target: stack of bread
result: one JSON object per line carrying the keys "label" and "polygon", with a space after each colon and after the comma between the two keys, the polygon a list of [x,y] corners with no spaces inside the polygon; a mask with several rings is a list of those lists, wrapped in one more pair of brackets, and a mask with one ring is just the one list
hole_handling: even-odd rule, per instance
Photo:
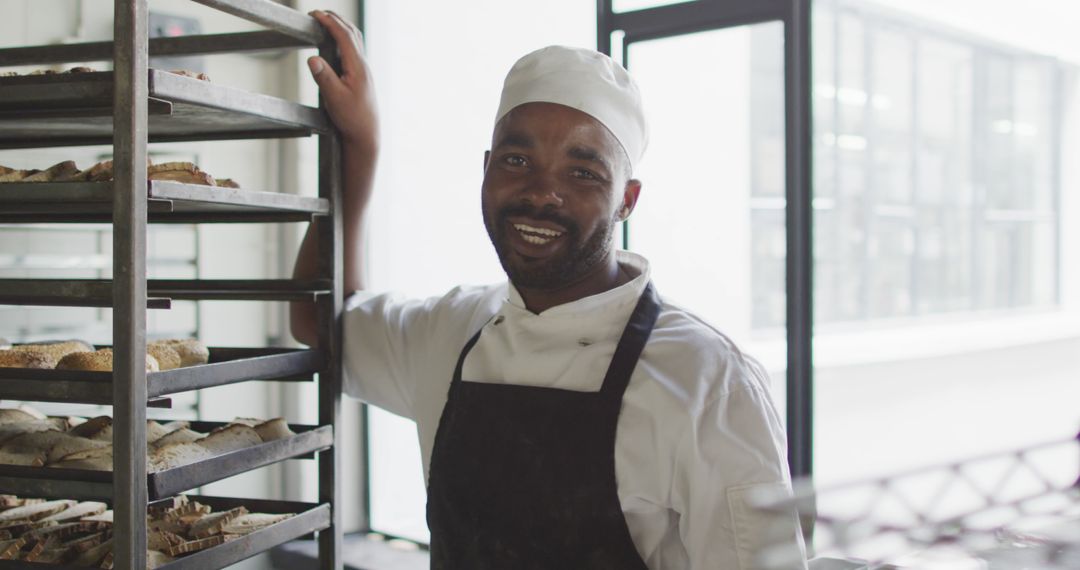
{"label": "stack of bread", "polygon": [[[55,343],[18,345],[0,351],[0,367],[78,370],[91,371],[111,371],[113,367],[113,355],[111,349],[96,349],[88,343],[76,340]],[[149,373],[208,363],[210,350],[200,341],[193,339],[167,339],[147,343],[146,369]]]}
{"label": "stack of bread", "polygon": [[[74,161],[67,160],[56,164],[44,170],[12,168],[0,165],[0,183],[84,182],[101,182],[113,180],[113,161],[103,161],[83,170],[79,169]],[[155,165],[147,165],[147,180],[168,180],[191,184],[232,188],[241,187],[232,179],[216,179],[190,162],[169,162]]]}
{"label": "stack of bread", "polygon": [[[110,471],[113,463],[112,419],[106,415],[88,419],[69,417],[47,417],[27,406],[19,408],[0,409],[0,464]],[[240,418],[207,434],[192,430],[188,421],[176,421],[163,424],[153,420],[147,420],[147,470],[154,472],[178,467],[232,451],[295,435],[283,418],[264,420]]]}
{"label": "stack of bread", "polygon": [[[111,543],[113,514],[104,503],[63,500],[22,499],[9,495],[0,495],[0,559],[104,568],[114,568]],[[262,529],[293,516],[289,514],[250,513],[244,506],[214,513],[212,508],[181,495],[147,510],[147,568],[156,568],[180,556],[209,548]]]}

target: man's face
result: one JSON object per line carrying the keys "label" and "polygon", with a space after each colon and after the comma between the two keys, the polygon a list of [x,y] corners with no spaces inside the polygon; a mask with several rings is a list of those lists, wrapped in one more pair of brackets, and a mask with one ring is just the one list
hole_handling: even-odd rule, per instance
{"label": "man's face", "polygon": [[613,235],[616,224],[627,216],[637,197],[637,183],[628,184],[629,170],[623,149],[611,133],[600,123],[585,113],[560,105],[548,103],[530,103],[513,108],[497,125],[493,136],[492,149],[486,159],[482,195],[482,208],[486,229],[507,275],[516,287],[540,290],[555,290],[574,284],[604,269],[613,251]]}

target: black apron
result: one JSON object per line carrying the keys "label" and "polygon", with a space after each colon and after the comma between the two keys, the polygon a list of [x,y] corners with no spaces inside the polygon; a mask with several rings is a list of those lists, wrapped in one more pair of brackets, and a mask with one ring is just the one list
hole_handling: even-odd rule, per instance
{"label": "black apron", "polygon": [[650,282],[642,294],[618,344],[599,392],[584,392],[542,387],[461,381],[463,362],[481,334],[472,337],[460,354],[435,439],[429,472],[427,518],[431,534],[431,569],[442,570],[648,570],[633,543],[618,499],[615,474],[615,437],[623,394],[660,311],[658,298]]}

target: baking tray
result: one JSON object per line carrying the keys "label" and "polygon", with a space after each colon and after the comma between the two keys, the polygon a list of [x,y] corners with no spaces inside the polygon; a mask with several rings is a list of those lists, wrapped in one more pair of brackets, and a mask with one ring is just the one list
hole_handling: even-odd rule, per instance
{"label": "baking tray", "polygon": [[[312,381],[314,374],[325,368],[325,355],[317,350],[277,348],[249,348],[211,347],[209,364],[147,373],[147,398],[154,399],[164,395],[252,380],[297,381]],[[0,399],[77,403],[107,405],[112,405],[112,373],[87,371],[46,369],[0,368]]]}
{"label": "baking tray", "polygon": [[[158,568],[165,570],[209,570],[223,568],[293,540],[329,527],[331,519],[330,505],[284,501],[255,500],[193,495],[187,495],[190,499],[211,506],[215,512],[226,510],[243,505],[251,511],[272,514],[295,513],[295,516],[252,533],[211,548],[181,557]],[[21,561],[0,560],[0,570],[86,570],[86,566],[54,565]]]}
{"label": "baking tray", "polygon": [[[330,121],[321,110],[281,99],[150,68],[148,72],[148,141],[153,142],[303,137],[330,131]],[[112,144],[112,112],[114,81],[113,72],[90,72],[86,73],[0,77],[0,148],[26,148]]]}
{"label": "baking tray", "polygon": [[[312,453],[331,447],[333,438],[333,426],[320,426],[290,425],[296,435],[219,455],[198,462],[146,475],[149,501],[166,498],[200,486],[281,461],[294,458],[309,458]],[[0,465],[0,490],[7,494],[30,497],[109,500],[113,497],[112,472],[103,471],[10,465]],[[208,431],[227,424],[218,422],[192,422],[193,430]]]}
{"label": "baking tray", "polygon": [[[329,202],[325,199],[274,192],[267,192],[190,184],[171,181],[148,181],[148,221],[155,223],[215,223],[311,221],[314,217],[330,214]],[[113,212],[113,182],[58,182],[54,183],[0,183],[0,223],[111,223]]]}

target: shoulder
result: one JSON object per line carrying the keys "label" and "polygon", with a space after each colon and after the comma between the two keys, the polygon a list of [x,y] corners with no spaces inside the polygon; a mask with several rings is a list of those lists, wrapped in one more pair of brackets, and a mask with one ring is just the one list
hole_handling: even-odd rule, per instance
{"label": "shoulder", "polygon": [[745,392],[768,394],[769,378],[763,367],[717,327],[685,308],[664,300],[659,317],[642,357],[660,380],[664,391],[683,400],[683,405],[690,413],[699,412],[734,394]]}
{"label": "shoulder", "polygon": [[396,292],[388,292],[378,293],[366,291],[355,292],[345,301],[346,313],[408,313],[414,317],[431,317],[455,319],[467,318],[479,312],[490,312],[492,307],[498,307],[507,295],[507,284],[463,285],[455,287],[444,294],[426,297],[408,297]]}

